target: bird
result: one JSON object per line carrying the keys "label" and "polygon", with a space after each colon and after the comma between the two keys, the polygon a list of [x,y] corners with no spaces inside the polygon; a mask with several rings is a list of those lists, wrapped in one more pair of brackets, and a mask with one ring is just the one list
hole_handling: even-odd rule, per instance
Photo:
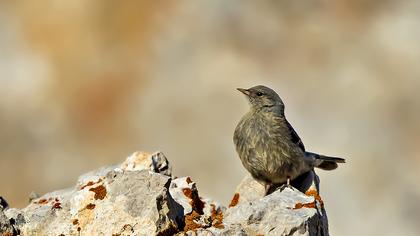
{"label": "bird", "polygon": [[262,85],[258,85],[248,89],[236,88],[246,96],[250,105],[250,109],[241,119],[235,129],[233,137],[235,147],[242,164],[255,180],[262,184],[265,188],[265,195],[268,195],[271,188],[280,184],[284,186],[290,186],[290,181],[311,170],[315,167],[325,170],[333,170],[337,168],[339,163],[345,163],[345,159],[337,157],[332,157],[318,154],[306,151],[303,142],[286,118],[284,113],[285,107],[283,102],[279,95],[272,89]]}

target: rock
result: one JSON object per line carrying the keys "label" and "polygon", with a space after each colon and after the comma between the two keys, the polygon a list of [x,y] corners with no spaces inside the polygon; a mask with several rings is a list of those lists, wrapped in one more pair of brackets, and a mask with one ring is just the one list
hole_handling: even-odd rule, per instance
{"label": "rock", "polygon": [[107,235],[128,233],[132,234],[147,235],[162,234],[170,232],[176,232],[178,228],[178,222],[182,222],[182,210],[171,197],[168,190],[170,182],[169,177],[143,170],[139,171],[125,172],[112,171],[95,182],[87,182],[83,186],[47,194],[34,201],[23,210],[23,214],[28,223],[24,224],[20,229],[23,235],[33,235],[37,234],[48,235],[79,235]]}
{"label": "rock", "polygon": [[259,199],[264,197],[265,193],[265,191],[264,186],[256,181],[249,174],[245,176],[245,177],[237,187],[234,195],[229,206],[230,207],[232,207],[245,202],[249,202],[253,200]]}
{"label": "rock", "polygon": [[130,156],[121,164],[120,168],[123,170],[135,171],[138,170],[148,170],[168,176],[172,176],[172,169],[167,159],[162,152],[156,152],[152,154],[147,153],[143,152],[135,152]]}
{"label": "rock", "polygon": [[[256,181],[248,173],[241,182],[236,189],[235,193],[233,197],[229,206],[231,207],[246,202],[262,198],[265,194],[265,190],[263,185]],[[316,174],[314,170],[308,172],[303,174],[291,182],[291,185],[295,188],[304,193],[308,191],[315,191],[319,193],[319,178]],[[272,188],[275,192],[275,188],[281,188],[281,186],[279,185]]]}
{"label": "rock", "polygon": [[190,177],[185,177],[179,178],[173,180],[170,187],[170,192],[176,202],[181,205],[183,209],[184,221],[184,226],[181,231],[189,232],[188,231],[212,227],[217,228],[223,227],[222,223],[223,217],[223,212],[225,209],[220,204],[209,199],[204,199],[199,196],[198,191],[196,187],[196,183],[193,182]]}
{"label": "rock", "polygon": [[22,209],[9,208],[5,210],[0,206],[0,235],[159,235],[186,235],[190,236],[221,235],[328,235],[328,223],[323,203],[319,195],[319,181],[314,171],[307,173],[291,184],[297,188],[284,188],[264,197],[264,187],[248,176],[244,179],[238,187],[229,209],[214,201],[200,196],[195,182],[189,177],[173,178],[170,164],[162,152],[150,153],[136,152],[119,165],[104,167],[80,176],[74,187],[49,193],[37,198],[34,196],[28,206]]}
{"label": "rock", "polygon": [[245,177],[238,186],[230,204],[230,208],[225,212],[224,225],[240,225],[240,229],[237,229],[237,233],[244,232],[248,235],[328,235],[328,221],[323,202],[319,194],[319,178],[313,170],[304,174],[291,182],[292,187],[281,188],[264,197],[264,187],[249,175]]}
{"label": "rock", "polygon": [[0,209],[7,209],[9,206],[6,200],[1,196],[0,197]]}
{"label": "rock", "polygon": [[1,235],[15,235],[15,231],[13,226],[10,221],[8,217],[7,218],[3,211],[3,208],[0,207],[0,231]]}
{"label": "rock", "polygon": [[26,223],[19,225],[19,229],[22,235],[134,235],[168,235],[176,233],[183,223],[183,211],[181,206],[173,200],[169,192],[169,188],[171,181],[170,174],[170,166],[162,153],[146,154],[137,152],[129,157],[122,165],[102,168],[79,177],[78,182],[75,187],[46,194],[39,198],[33,199],[29,205],[20,211],[12,208],[7,214],[9,219],[22,218]]}
{"label": "rock", "polygon": [[7,236],[16,235],[20,232],[15,228],[16,221],[15,218],[8,217],[5,213],[6,210],[8,210],[8,204],[6,200],[2,197],[0,195],[0,235],[5,235]]}
{"label": "rock", "polygon": [[236,207],[230,208],[225,212],[224,225],[240,225],[242,230],[248,235],[328,235],[328,231],[326,219],[319,210],[323,202],[319,202],[314,196],[307,196],[296,189],[287,187],[282,191],[279,190],[263,198],[240,204]]}

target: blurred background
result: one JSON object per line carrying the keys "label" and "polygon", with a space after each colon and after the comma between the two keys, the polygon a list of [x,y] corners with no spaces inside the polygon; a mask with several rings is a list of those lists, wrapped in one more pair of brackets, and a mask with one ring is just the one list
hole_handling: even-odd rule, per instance
{"label": "blurred background", "polygon": [[288,119],[303,140],[308,150],[347,158],[347,162],[334,172],[318,172],[322,181],[321,194],[325,202],[329,218],[331,235],[417,235],[420,230],[420,98],[420,2],[415,0],[257,1],[138,1],[82,0],[66,1],[48,0],[40,2],[3,0],[0,4],[0,192],[12,207],[25,207],[31,190],[41,194],[74,185],[78,176],[97,167],[121,162],[134,151],[163,151],[171,162],[176,176],[191,175],[203,195],[227,204],[232,196],[236,186],[246,173],[235,152],[232,137],[235,126],[248,109],[247,99],[234,88],[262,84],[274,88],[284,100]]}

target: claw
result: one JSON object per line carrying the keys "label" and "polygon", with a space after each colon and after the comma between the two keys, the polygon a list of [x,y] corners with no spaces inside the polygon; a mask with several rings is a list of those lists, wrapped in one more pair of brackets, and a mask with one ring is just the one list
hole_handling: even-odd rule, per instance
{"label": "claw", "polygon": [[287,188],[292,188],[292,187],[290,183],[290,178],[287,178],[287,179],[286,183],[279,187],[280,192]]}

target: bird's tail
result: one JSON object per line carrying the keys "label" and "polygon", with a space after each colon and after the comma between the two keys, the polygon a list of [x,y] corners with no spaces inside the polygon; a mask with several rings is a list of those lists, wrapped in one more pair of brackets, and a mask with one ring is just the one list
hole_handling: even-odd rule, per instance
{"label": "bird's tail", "polygon": [[338,166],[337,162],[338,163],[345,163],[345,159],[337,157],[331,157],[318,154],[314,153],[306,152],[305,155],[310,156],[312,160],[313,158],[314,163],[314,167],[316,167],[325,170],[333,170],[337,168]]}

